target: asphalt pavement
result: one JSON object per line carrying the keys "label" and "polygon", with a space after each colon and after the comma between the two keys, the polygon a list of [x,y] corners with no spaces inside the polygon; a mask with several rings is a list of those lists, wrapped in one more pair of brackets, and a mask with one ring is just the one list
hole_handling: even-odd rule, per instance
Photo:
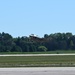
{"label": "asphalt pavement", "polygon": [[65,55],[63,56],[68,55],[75,55],[75,53],[71,53],[69,54],[0,54],[0,56],[62,56]]}
{"label": "asphalt pavement", "polygon": [[27,68],[0,68],[0,75],[75,75],[75,67],[29,67]]}

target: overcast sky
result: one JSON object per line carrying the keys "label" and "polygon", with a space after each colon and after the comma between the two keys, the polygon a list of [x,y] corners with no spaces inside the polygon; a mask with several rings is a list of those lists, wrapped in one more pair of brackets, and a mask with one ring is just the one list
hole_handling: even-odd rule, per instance
{"label": "overcast sky", "polygon": [[41,37],[45,34],[48,34],[60,32],[62,33],[71,32],[74,34],[75,34],[75,0],[0,0],[0,32],[3,32],[11,34],[14,37],[23,36],[27,36],[31,34],[35,34]]}

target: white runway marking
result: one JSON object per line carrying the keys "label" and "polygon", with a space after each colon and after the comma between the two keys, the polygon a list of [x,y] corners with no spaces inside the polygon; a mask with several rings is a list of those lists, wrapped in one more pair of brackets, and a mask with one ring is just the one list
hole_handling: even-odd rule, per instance
{"label": "white runway marking", "polygon": [[0,75],[75,75],[75,67],[31,67],[29,68],[0,68]]}

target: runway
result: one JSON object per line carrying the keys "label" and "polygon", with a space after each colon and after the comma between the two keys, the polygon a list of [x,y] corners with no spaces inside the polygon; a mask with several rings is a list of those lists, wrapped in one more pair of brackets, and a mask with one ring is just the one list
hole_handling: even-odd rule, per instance
{"label": "runway", "polygon": [[27,68],[0,68],[0,75],[75,75],[75,67],[29,67]]}
{"label": "runway", "polygon": [[62,56],[65,55],[63,56],[70,55],[75,55],[75,53],[70,53],[72,54],[1,54],[0,56]]}

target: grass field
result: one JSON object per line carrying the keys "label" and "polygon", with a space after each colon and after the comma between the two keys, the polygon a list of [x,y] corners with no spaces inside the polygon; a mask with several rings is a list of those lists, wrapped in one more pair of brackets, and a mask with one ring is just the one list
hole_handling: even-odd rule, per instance
{"label": "grass field", "polygon": [[41,52],[0,52],[0,54],[58,54],[71,53],[75,53],[75,50],[68,50],[70,51],[64,50],[59,51],[61,50],[56,50],[58,51],[53,51]]}
{"label": "grass field", "polygon": [[2,57],[1,55],[0,60],[0,67],[43,67],[41,66],[46,67],[53,67],[62,66],[66,67],[66,66],[70,67],[71,65],[71,67],[75,66],[75,56],[73,55],[69,55],[71,56],[12,56]]}

